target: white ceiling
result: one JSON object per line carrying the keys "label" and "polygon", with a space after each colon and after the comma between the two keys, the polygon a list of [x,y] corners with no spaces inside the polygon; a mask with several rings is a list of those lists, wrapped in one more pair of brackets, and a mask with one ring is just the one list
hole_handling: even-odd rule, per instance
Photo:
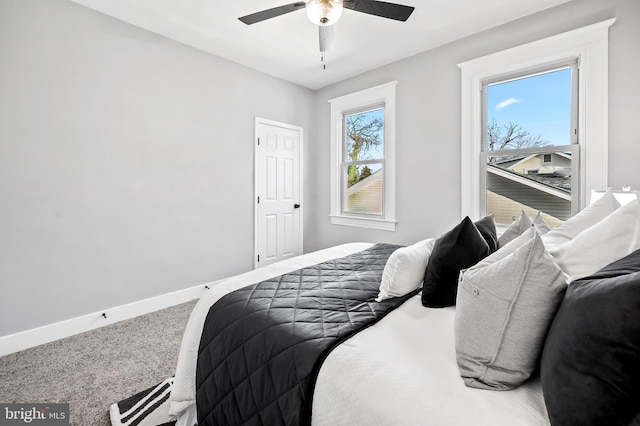
{"label": "white ceiling", "polygon": [[342,17],[335,25],[335,47],[327,53],[326,70],[322,67],[318,44],[318,28],[307,19],[304,9],[248,26],[239,21],[237,17],[294,2],[287,0],[71,0],[78,3],[142,28],[257,70],[312,89],[317,89],[360,73],[571,0],[401,0],[397,2],[416,8],[407,22],[394,21],[345,9]]}

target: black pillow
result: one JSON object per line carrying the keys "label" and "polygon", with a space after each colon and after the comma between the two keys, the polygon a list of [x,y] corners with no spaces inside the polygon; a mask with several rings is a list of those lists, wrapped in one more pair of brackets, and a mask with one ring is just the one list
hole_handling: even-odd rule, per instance
{"label": "black pillow", "polygon": [[541,378],[548,414],[553,425],[628,425],[640,419],[640,249],[591,275],[571,283],[547,335],[541,361]]}
{"label": "black pillow", "polygon": [[451,230],[436,240],[434,247],[429,259],[425,273],[422,292],[422,305],[428,307],[445,307],[455,305],[458,285],[458,278],[460,270],[470,267],[490,254],[490,248],[481,234],[469,217],[465,217],[463,221]]}
{"label": "black pillow", "polygon": [[494,217],[494,214],[491,214],[473,223],[477,228],[487,243],[490,249],[491,254],[499,249],[497,233]]}

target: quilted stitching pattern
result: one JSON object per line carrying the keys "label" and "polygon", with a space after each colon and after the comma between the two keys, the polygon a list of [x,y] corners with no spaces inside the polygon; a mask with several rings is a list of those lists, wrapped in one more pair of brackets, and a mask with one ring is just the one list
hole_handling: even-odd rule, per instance
{"label": "quilted stitching pattern", "polygon": [[399,245],[379,244],[358,253],[305,268],[230,293],[219,300],[208,312],[200,345],[196,381],[199,425],[297,425],[310,423],[311,396],[316,375],[323,360],[333,347],[356,332],[375,322],[412,295],[378,303],[374,301],[379,289],[382,273],[388,257]]}

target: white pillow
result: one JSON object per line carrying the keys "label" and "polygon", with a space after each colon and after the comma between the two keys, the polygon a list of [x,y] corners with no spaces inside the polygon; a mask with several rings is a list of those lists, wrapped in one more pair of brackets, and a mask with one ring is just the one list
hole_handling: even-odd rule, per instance
{"label": "white pillow", "polygon": [[607,190],[603,196],[587,206],[581,211],[554,229],[543,235],[542,239],[546,246],[550,244],[562,244],[576,237],[578,234],[597,223],[619,208],[620,204],[616,199],[610,190]]}
{"label": "white pillow", "polygon": [[[599,222],[580,233],[574,238],[564,243],[556,245],[544,243],[550,253],[556,260],[563,271],[572,280],[585,277],[640,248],[640,201],[637,199],[619,208]],[[636,198],[640,194],[636,190]]]}
{"label": "white pillow", "polygon": [[386,299],[403,296],[420,287],[423,280],[428,261],[436,240],[432,238],[420,241],[410,246],[400,248],[393,252],[388,259],[383,272],[379,293],[376,301],[380,302]]}

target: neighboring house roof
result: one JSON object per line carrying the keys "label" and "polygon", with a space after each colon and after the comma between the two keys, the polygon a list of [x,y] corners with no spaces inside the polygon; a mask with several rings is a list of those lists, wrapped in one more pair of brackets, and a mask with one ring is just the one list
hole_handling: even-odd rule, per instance
{"label": "neighboring house roof", "polygon": [[383,169],[379,169],[367,177],[347,188],[347,196],[351,195],[367,188],[375,183],[380,180],[383,176]]}
{"label": "neighboring house roof", "polygon": [[[536,153],[538,154],[522,155],[494,162],[487,165],[487,170],[493,173],[517,182],[543,191],[567,200],[571,200],[571,176],[558,169],[551,173],[544,173],[537,174],[533,173],[525,174],[512,170],[523,164],[535,157],[538,157],[544,153]],[[556,152],[552,154],[571,160],[571,153]]]}
{"label": "neighboring house roof", "polygon": [[549,174],[533,174],[525,175],[524,177],[538,182],[549,186],[550,187],[563,191],[569,194],[571,193],[571,176],[564,175],[560,173],[551,173]]}
{"label": "neighboring house roof", "polygon": [[526,156],[522,155],[518,155],[520,156],[511,157],[503,159],[500,159],[493,162],[490,164],[497,164],[504,168],[512,166],[513,164],[517,164],[521,160],[526,158]]}
{"label": "neighboring house roof", "polygon": [[508,169],[490,164],[487,164],[487,171],[516,182],[553,195],[566,200],[571,200],[571,177],[557,174],[537,175],[526,175],[518,173]]}
{"label": "neighboring house roof", "polygon": [[555,154],[566,158],[570,160],[572,159],[572,156],[570,152],[569,153],[563,152],[555,152]]}

